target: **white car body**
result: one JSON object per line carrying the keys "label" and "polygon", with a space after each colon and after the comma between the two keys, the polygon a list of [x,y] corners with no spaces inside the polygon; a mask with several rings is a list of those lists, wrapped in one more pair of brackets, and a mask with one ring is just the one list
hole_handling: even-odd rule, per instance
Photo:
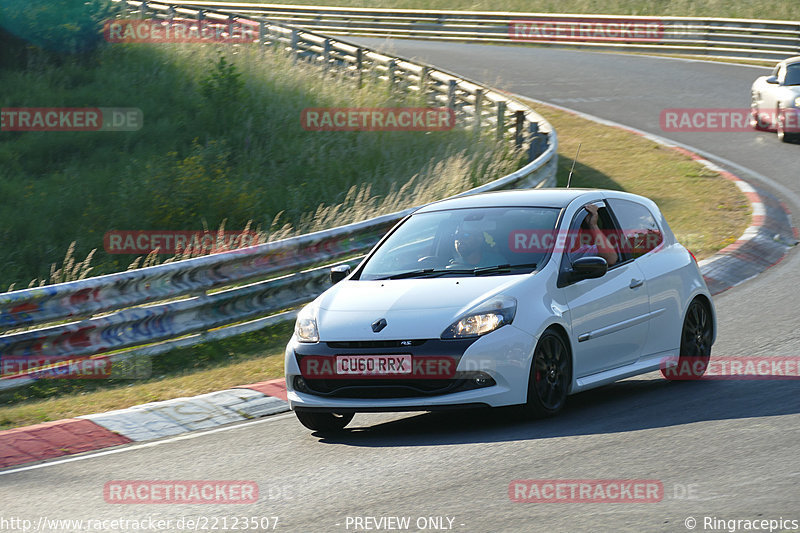
{"label": "white car body", "polygon": [[[558,281],[570,264],[566,251],[556,245],[543,264],[532,272],[509,272],[502,275],[370,280],[355,279],[374,254],[404,222],[399,223],[348,277],[332,286],[301,312],[316,319],[318,342],[301,342],[296,331],[285,350],[286,388],[291,408],[313,412],[422,411],[455,406],[504,406],[526,404],[535,347],[545,330],[558,331],[567,344],[571,358],[569,394],[659,369],[665,359],[677,357],[687,308],[694,299],[704,300],[714,320],[713,302],[695,260],[676,239],[656,205],[646,198],[618,191],[578,189],[539,189],[490,193],[442,201],[422,207],[412,215],[485,207],[535,206],[558,209],[557,229],[568,230],[586,203],[600,202],[609,211],[610,202],[629,207],[621,199],[649,210],[664,239],[652,252],[614,264],[602,277],[565,284]],[[298,358],[311,354],[329,357],[351,354],[448,354],[458,358],[457,372],[482,372],[491,377],[492,385],[438,394],[380,394],[381,383],[361,390],[357,382],[348,392],[317,394],[309,381],[301,381],[306,390],[298,390],[298,378],[303,378]],[[475,307],[500,295],[517,301],[514,320],[486,334],[464,340],[442,340],[443,332]],[[370,325],[383,318],[386,326],[375,333]],[[426,341],[419,347],[411,344]]]}
{"label": "white car body", "polygon": [[790,141],[800,137],[800,55],[780,62],[775,66],[770,76],[762,76],[756,79],[751,88],[751,125],[757,129],[765,129],[777,131],[781,141]]}

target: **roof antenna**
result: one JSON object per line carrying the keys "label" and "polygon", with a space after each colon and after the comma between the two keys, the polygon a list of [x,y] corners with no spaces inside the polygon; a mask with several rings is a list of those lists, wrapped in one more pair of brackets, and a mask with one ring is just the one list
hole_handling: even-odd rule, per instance
{"label": "roof antenna", "polygon": [[573,159],[573,163],[570,172],[568,176],[567,188],[570,188],[571,178],[574,170],[575,164],[578,158],[580,151],[582,143],[579,143],[579,144],[575,158]]}

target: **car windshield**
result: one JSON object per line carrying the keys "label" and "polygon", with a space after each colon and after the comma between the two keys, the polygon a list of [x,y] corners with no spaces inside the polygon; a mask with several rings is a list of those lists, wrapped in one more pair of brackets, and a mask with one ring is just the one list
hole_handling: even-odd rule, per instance
{"label": "car windshield", "polygon": [[549,256],[547,245],[552,239],[545,237],[553,234],[560,210],[556,208],[528,207],[491,207],[447,210],[415,214],[403,223],[375,252],[364,266],[358,277],[363,280],[502,274],[511,272],[521,273],[542,267]]}
{"label": "car windshield", "polygon": [[788,66],[787,69],[786,74],[783,85],[800,85],[800,63],[796,63]]}

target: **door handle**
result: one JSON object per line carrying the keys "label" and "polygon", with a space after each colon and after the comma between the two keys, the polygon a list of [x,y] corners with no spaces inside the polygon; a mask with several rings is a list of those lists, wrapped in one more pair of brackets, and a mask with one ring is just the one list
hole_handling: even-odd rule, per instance
{"label": "door handle", "polygon": [[631,279],[631,281],[629,287],[632,289],[639,287],[643,285],[644,281],[643,279]]}

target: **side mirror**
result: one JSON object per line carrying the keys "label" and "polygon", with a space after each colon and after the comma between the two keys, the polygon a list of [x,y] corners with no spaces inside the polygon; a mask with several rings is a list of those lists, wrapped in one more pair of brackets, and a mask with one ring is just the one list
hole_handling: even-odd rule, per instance
{"label": "side mirror", "polygon": [[602,277],[608,271],[608,264],[604,258],[596,256],[588,256],[576,259],[572,265],[571,281],[579,281],[585,279],[590,279]]}
{"label": "side mirror", "polygon": [[330,279],[333,284],[335,284],[344,279],[350,274],[351,270],[350,265],[344,264],[335,266],[330,269]]}
{"label": "side mirror", "polygon": [[769,84],[778,84],[778,78],[775,76],[770,76],[764,81]]}

